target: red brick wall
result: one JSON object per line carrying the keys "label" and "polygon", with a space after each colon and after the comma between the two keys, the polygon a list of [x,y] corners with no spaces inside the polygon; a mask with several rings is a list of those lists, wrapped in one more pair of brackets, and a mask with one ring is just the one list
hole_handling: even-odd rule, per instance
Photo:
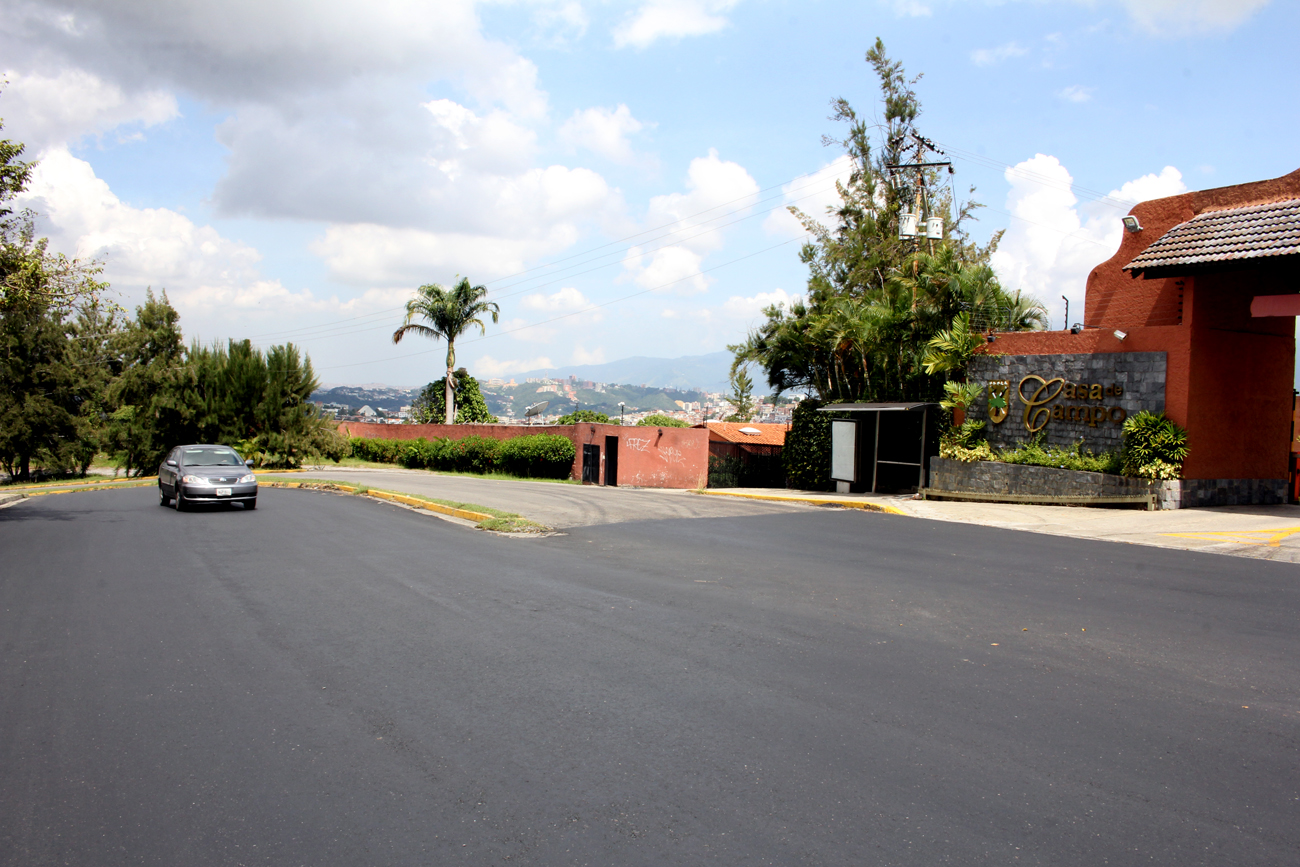
{"label": "red brick wall", "polygon": [[[693,489],[707,487],[708,466],[708,431],[702,428],[684,428],[643,426],[639,427],[582,423],[574,426],[579,462],[583,444],[594,443],[601,446],[602,465],[600,479],[604,484],[604,462],[606,458],[606,436],[619,437],[617,484],[623,486]],[[576,467],[575,479],[581,477],[581,465]]]}
{"label": "red brick wall", "polygon": [[407,424],[397,425],[345,422],[339,424],[340,432],[356,437],[405,440],[443,438],[459,439],[474,435],[501,440],[522,436],[545,433],[562,435],[575,443],[576,452],[571,478],[581,479],[583,444],[595,443],[601,446],[600,484],[604,484],[604,466],[607,436],[619,436],[618,463],[618,485],[629,486],[694,489],[706,487],[708,462],[708,431],[697,428],[622,427],[617,425],[581,423],[577,425],[531,426],[488,424],[443,425],[439,424]]}

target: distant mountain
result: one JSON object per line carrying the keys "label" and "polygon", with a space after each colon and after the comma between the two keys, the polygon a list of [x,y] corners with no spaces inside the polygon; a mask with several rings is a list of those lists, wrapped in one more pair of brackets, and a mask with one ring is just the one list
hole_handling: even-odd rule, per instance
{"label": "distant mountain", "polygon": [[405,405],[409,405],[419,393],[419,389],[404,389],[375,384],[370,384],[363,386],[338,386],[327,389],[322,388],[311,395],[309,399],[316,402],[336,404],[351,407],[354,412],[367,404],[374,409],[383,409],[395,412]]}
{"label": "distant mountain", "polygon": [[594,382],[621,383],[658,388],[696,389],[712,392],[729,391],[728,376],[733,356],[727,350],[704,355],[675,358],[632,357],[612,362],[535,370],[504,377],[519,382],[531,377],[566,378],[573,376]]}

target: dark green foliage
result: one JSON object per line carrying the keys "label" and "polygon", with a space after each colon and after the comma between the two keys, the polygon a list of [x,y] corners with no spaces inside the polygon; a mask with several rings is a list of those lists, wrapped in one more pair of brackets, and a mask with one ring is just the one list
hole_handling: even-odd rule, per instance
{"label": "dark green foliage", "polygon": [[127,474],[156,468],[170,448],[182,443],[189,432],[184,422],[181,388],[184,349],[178,314],[169,302],[165,292],[157,299],[150,290],[144,305],[137,307],[135,317],[116,335],[114,349],[121,370],[106,389],[108,407],[111,413],[105,430],[104,449],[114,455]]}
{"label": "dark green foliage", "polygon": [[691,426],[687,422],[680,420],[658,413],[646,416],[637,423],[637,426],[672,427],[679,428],[683,428]]}
{"label": "dark green foliage", "polygon": [[591,410],[579,410],[560,417],[555,423],[559,425],[568,425],[580,423],[600,423],[605,424],[612,423],[612,419],[608,415],[603,412]]}
{"label": "dark green foliage", "polygon": [[34,462],[60,473],[70,471],[81,464],[79,407],[85,396],[85,383],[69,357],[70,326],[58,310],[47,304],[33,302],[10,305],[0,313],[0,463],[11,477],[29,479]]}
{"label": "dark green foliage", "polygon": [[1182,465],[1189,452],[1187,431],[1161,413],[1154,413],[1143,411],[1130,416],[1124,423],[1122,437],[1121,463],[1124,474],[1152,479],[1176,479],[1180,477]]}
{"label": "dark green foliage", "polygon": [[729,381],[732,387],[732,394],[726,400],[732,405],[734,412],[725,418],[725,422],[744,423],[752,421],[755,410],[755,401],[753,397],[752,380],[744,364],[735,364],[730,372]]}
{"label": "dark green foliage", "polygon": [[572,441],[561,435],[539,434],[518,437],[503,441],[486,437],[470,436],[457,440],[447,438],[400,440],[351,438],[351,455],[359,459],[388,463],[400,463],[409,468],[459,472],[486,473],[498,470],[526,477],[549,478],[567,478],[570,474],[576,451]]}
{"label": "dark green foliage", "polygon": [[[496,423],[497,419],[488,409],[477,381],[469,375],[464,367],[455,371],[455,424]],[[445,424],[445,394],[446,376],[425,386],[411,406],[410,423]]]}
{"label": "dark green foliage", "polygon": [[553,434],[540,434],[513,438],[502,443],[499,461],[502,469],[519,476],[546,478],[568,478],[577,452],[574,443],[566,437]]}
{"label": "dark green foliage", "polygon": [[707,487],[712,488],[732,488],[741,486],[742,463],[740,458],[736,456],[725,456],[709,455],[708,468]]}
{"label": "dark green foliage", "polygon": [[824,491],[831,490],[833,486],[830,476],[831,430],[829,414],[816,411],[823,405],[820,401],[809,399],[801,402],[793,411],[791,428],[786,436],[782,457],[786,476],[787,487],[803,490]]}
{"label": "dark green foliage", "polygon": [[[362,460],[384,463],[398,463],[403,462],[406,450],[412,445],[413,441],[350,437],[350,453],[352,457]],[[427,443],[427,440],[416,440],[415,443]]]}
{"label": "dark green foliage", "polygon": [[[851,166],[849,180],[839,188],[840,202],[825,214],[807,214],[791,209],[813,238],[799,253],[810,272],[805,300],[764,310],[766,321],[750,332],[745,342],[730,347],[739,363],[759,363],[776,392],[789,389],[806,390],[827,401],[938,400],[944,380],[979,346],[971,340],[936,355],[949,341],[932,348],[931,340],[947,330],[951,339],[957,316],[965,312],[968,335],[993,327],[1015,330],[1041,324],[1041,305],[1004,292],[988,262],[1001,233],[982,246],[972,242],[963,227],[980,205],[955,201],[947,176],[934,169],[892,173],[887,165],[928,161],[915,122],[921,111],[914,84],[878,39],[866,56],[879,82],[884,111],[864,120],[843,98],[832,101],[834,118],[848,127],[843,141],[825,140],[842,146]],[[944,238],[933,242],[899,238],[900,214],[915,211],[918,201],[926,214],[944,218]]]}

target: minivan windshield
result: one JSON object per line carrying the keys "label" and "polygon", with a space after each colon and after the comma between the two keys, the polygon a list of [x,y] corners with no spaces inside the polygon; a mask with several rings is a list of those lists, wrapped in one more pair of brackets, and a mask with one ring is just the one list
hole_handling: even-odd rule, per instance
{"label": "minivan windshield", "polygon": [[184,464],[189,467],[204,466],[239,466],[244,463],[233,450],[226,448],[196,448],[184,450]]}

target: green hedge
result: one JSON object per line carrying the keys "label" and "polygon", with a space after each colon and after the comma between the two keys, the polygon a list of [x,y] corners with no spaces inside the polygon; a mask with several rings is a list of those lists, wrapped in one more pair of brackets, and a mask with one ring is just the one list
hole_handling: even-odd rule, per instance
{"label": "green hedge", "polygon": [[834,489],[834,485],[830,478],[831,450],[831,419],[828,414],[815,411],[824,404],[812,399],[806,399],[798,404],[792,414],[792,425],[786,436],[782,456],[788,487],[794,489],[817,491],[828,491]]}
{"label": "green hedge", "polygon": [[567,478],[571,473],[577,450],[573,442],[565,437],[553,434],[541,434],[513,438],[502,443],[499,458],[500,467],[515,475],[547,478]]}
{"label": "green hedge", "polygon": [[503,471],[522,476],[544,478],[565,478],[569,476],[577,449],[569,439],[552,433],[517,437],[506,441],[480,436],[470,436],[455,440],[448,438],[397,440],[352,438],[352,455],[357,458],[384,463],[399,463],[409,468],[478,473]]}

